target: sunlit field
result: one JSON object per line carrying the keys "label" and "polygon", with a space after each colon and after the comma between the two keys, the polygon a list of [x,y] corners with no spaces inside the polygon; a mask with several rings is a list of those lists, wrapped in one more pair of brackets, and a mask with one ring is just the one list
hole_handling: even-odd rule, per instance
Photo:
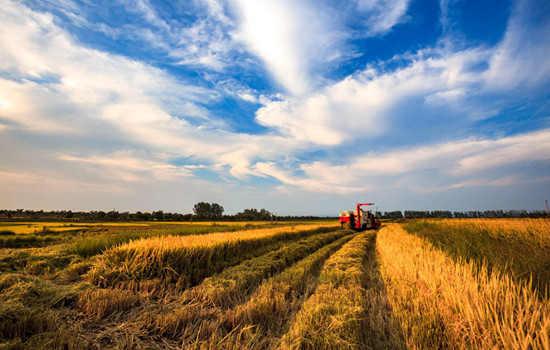
{"label": "sunlit field", "polygon": [[493,268],[496,273],[506,273],[513,278],[521,280],[529,284],[541,294],[546,295],[550,288],[550,220],[542,219],[434,219],[430,220],[414,220],[404,226],[407,231],[426,240],[456,259],[464,259],[478,266],[485,265],[490,272]]}
{"label": "sunlit field", "polygon": [[419,219],[398,223],[385,223],[380,230],[362,231],[342,230],[337,222],[298,222],[172,223],[160,222],[114,224],[26,223],[2,223],[0,228],[3,247],[0,252],[0,349],[156,349],[482,349],[549,349],[550,305],[548,298],[549,221],[544,219]]}
{"label": "sunlit field", "polygon": [[[445,249],[439,249],[429,242],[406,232],[400,225],[390,224],[380,230],[377,244],[380,255],[382,273],[394,315],[399,321],[408,347],[420,349],[460,348],[479,349],[503,348],[508,349],[549,349],[550,330],[550,302],[533,289],[529,279],[517,279],[513,274],[505,273],[497,268],[489,269],[485,259],[480,263],[462,256],[457,252],[447,254],[445,242],[439,245]],[[494,223],[489,220],[471,221],[465,224],[497,228],[501,234],[502,222]],[[447,220],[444,224],[450,236],[454,228],[462,228],[464,223]],[[530,225],[527,221],[516,220],[516,224]],[[477,235],[469,230],[468,234]],[[530,237],[539,235],[526,234]]]}

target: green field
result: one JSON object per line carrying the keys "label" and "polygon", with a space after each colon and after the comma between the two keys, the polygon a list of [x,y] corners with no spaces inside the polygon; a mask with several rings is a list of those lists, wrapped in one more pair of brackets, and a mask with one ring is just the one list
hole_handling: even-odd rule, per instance
{"label": "green field", "polygon": [[433,219],[384,224],[380,230],[359,232],[340,229],[337,222],[278,223],[140,223],[134,224],[0,223],[2,246],[0,256],[0,349],[160,349],[435,349],[460,348],[549,349],[550,305],[546,289],[549,285],[550,227],[548,220]]}

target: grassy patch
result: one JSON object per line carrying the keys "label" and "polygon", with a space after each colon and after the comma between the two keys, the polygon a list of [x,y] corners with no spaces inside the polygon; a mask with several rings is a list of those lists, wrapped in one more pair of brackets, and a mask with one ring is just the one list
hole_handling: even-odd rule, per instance
{"label": "grassy patch", "polygon": [[148,234],[128,232],[122,232],[116,234],[97,237],[83,238],[76,241],[73,245],[70,251],[83,257],[88,257],[100,254],[111,247],[129,242],[132,240],[147,237]]}

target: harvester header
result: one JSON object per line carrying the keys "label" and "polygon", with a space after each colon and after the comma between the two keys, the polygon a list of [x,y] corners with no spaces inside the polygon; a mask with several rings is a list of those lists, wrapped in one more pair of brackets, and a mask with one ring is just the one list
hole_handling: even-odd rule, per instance
{"label": "harvester header", "polygon": [[340,215],[340,221],[342,228],[348,228],[357,230],[372,229],[376,229],[380,228],[381,224],[377,219],[375,215],[369,210],[365,210],[361,209],[361,206],[370,206],[375,204],[373,203],[357,203],[356,207],[356,211],[343,211]]}

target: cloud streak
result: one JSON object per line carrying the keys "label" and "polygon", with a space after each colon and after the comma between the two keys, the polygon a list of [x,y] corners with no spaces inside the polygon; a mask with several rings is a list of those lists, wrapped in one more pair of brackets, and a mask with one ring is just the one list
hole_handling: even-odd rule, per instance
{"label": "cloud streak", "polygon": [[[425,185],[427,189],[434,178],[446,180],[443,188],[449,189],[470,186],[509,186],[525,180],[519,177],[525,164],[546,157],[550,148],[550,129],[493,140],[463,140],[415,148],[378,153],[373,152],[351,159],[347,165],[332,165],[327,162],[314,162],[300,166],[303,176],[294,176],[278,169],[272,164],[259,163],[256,169],[266,175],[273,176],[286,185],[302,187],[313,191],[353,193],[359,188],[366,191],[370,188],[381,185],[390,178],[395,184],[403,181]],[[508,166],[513,166],[518,176],[503,177],[498,171],[487,173]]]}

